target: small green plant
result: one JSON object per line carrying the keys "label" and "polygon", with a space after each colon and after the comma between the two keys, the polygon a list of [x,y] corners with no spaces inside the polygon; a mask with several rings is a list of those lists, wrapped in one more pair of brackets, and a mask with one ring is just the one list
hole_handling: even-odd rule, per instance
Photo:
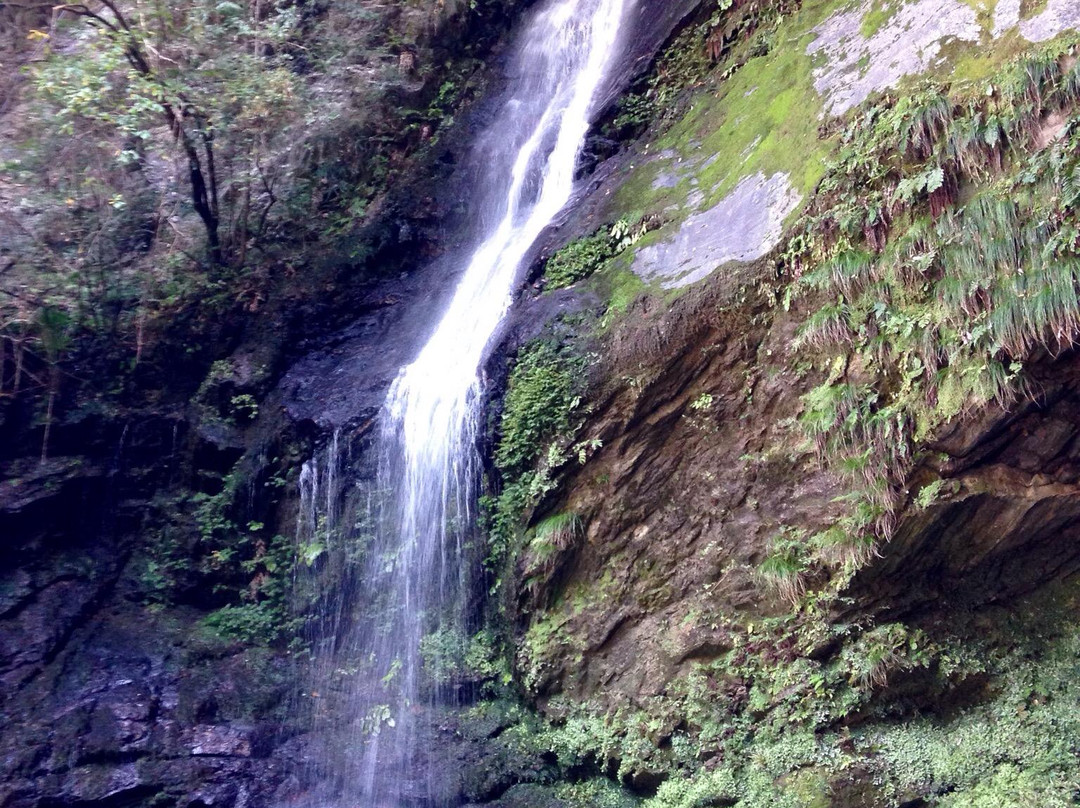
{"label": "small green plant", "polygon": [[897,671],[929,666],[933,658],[928,640],[923,632],[910,629],[902,623],[888,623],[866,632],[844,650],[842,660],[847,669],[850,685],[863,690],[885,687],[891,674]]}
{"label": "small green plant", "polygon": [[808,567],[804,544],[798,532],[784,531],[772,540],[769,553],[757,568],[757,574],[765,585],[793,607],[797,606],[805,590]]}
{"label": "small green plant", "polygon": [[241,394],[232,397],[230,401],[233,419],[239,423],[250,423],[258,416],[259,406],[254,396],[247,394]]}
{"label": "small green plant", "polygon": [[510,681],[511,676],[509,667],[495,640],[494,634],[489,630],[483,630],[468,638],[460,631],[451,627],[441,627],[421,639],[420,652],[426,674],[436,682],[443,683],[467,680],[491,680],[506,686]]}
{"label": "small green plant", "polygon": [[500,439],[495,454],[496,467],[505,474],[513,475],[523,473],[543,455],[550,440],[569,431],[571,426],[571,415],[580,403],[580,361],[573,359],[548,342],[538,342],[520,352],[509,379],[500,428]]}
{"label": "small green plant", "polygon": [[613,257],[634,246],[650,231],[649,220],[640,220],[635,224],[622,218],[607,230],[601,229],[591,236],[573,241],[554,254],[548,261],[544,270],[544,282],[546,289],[553,290],[569,286],[587,277],[600,269]]}
{"label": "small green plant", "polygon": [[582,519],[570,511],[553,515],[537,523],[534,529],[534,534],[537,541],[549,544],[559,549],[563,549],[582,533],[583,529]]}
{"label": "small green plant", "polygon": [[706,411],[711,409],[715,399],[713,395],[708,393],[702,393],[693,400],[690,405],[691,410],[698,411]]}
{"label": "small green plant", "polygon": [[587,455],[589,445],[575,445],[573,441],[580,425],[575,416],[582,403],[584,359],[568,349],[542,340],[522,348],[509,378],[494,463],[502,478],[502,489],[498,496],[484,501],[491,541],[488,563],[491,568],[500,568],[516,547],[525,516],[554,486],[554,474],[574,453],[581,458]]}
{"label": "small green plant", "polygon": [[434,681],[442,683],[452,681],[459,677],[463,669],[466,644],[466,638],[454,628],[441,627],[437,630],[424,636],[421,641],[419,650],[425,671]]}
{"label": "small green plant", "polygon": [[282,622],[282,615],[268,605],[260,602],[226,606],[212,612],[203,619],[203,626],[225,638],[249,644],[265,644],[276,639],[285,627]]}
{"label": "small green plant", "polygon": [[548,261],[544,271],[545,286],[549,291],[569,286],[587,277],[602,267],[605,262],[615,254],[611,240],[604,232],[571,242],[553,255]]}
{"label": "small green plant", "polygon": [[914,503],[915,507],[921,510],[925,510],[937,501],[942,492],[946,486],[946,481],[939,479],[931,482],[921,488],[915,498]]}
{"label": "small green plant", "polygon": [[525,550],[525,564],[527,583],[530,587],[550,573],[556,559],[580,537],[584,531],[582,520],[572,512],[556,513],[537,523],[533,530],[533,536]]}

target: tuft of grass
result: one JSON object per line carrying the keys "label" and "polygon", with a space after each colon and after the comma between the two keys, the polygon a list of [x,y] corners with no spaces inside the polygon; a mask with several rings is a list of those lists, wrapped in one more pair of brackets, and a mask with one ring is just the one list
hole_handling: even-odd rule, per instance
{"label": "tuft of grass", "polygon": [[555,513],[537,523],[534,529],[534,535],[535,541],[550,545],[558,550],[564,550],[583,532],[584,526],[582,521],[578,515],[572,512]]}
{"label": "tuft of grass", "polygon": [[805,592],[808,569],[804,546],[801,541],[785,532],[774,538],[770,552],[758,566],[755,573],[768,589],[774,592],[794,609]]}
{"label": "tuft of grass", "polygon": [[[977,90],[953,96],[930,84],[902,99],[889,98],[856,112],[841,136],[841,145],[803,222],[790,239],[783,264],[794,277],[787,300],[812,306],[792,348],[814,354],[830,374],[804,396],[799,425],[821,458],[852,481],[847,529],[815,539],[817,558],[847,568],[871,557],[863,530],[887,540],[894,525],[904,478],[915,461],[916,447],[950,421],[994,404],[1007,406],[1024,393],[1023,362],[1038,351],[1062,352],[1080,340],[1080,116],[1073,64],[1066,71],[1065,53],[1049,48],[1012,63]],[[1039,132],[1052,113],[1065,123],[1057,140],[1046,147]]]}

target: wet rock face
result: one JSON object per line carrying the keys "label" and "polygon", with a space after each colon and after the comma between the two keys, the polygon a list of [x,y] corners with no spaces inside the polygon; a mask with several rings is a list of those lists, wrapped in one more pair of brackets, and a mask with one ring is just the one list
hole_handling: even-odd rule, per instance
{"label": "wet rock face", "polygon": [[46,670],[19,689],[6,689],[0,712],[5,728],[0,746],[4,777],[0,790],[0,805],[17,807],[47,804],[111,804],[161,800],[164,804],[232,806],[268,802],[283,777],[281,755],[273,756],[276,727],[252,718],[267,705],[283,698],[287,670],[281,662],[227,646],[195,648],[184,624],[173,617],[153,617],[133,604],[115,606],[80,625]]}
{"label": "wet rock face", "polygon": [[[98,546],[85,539],[100,527],[103,515],[99,504],[105,499],[106,486],[104,469],[85,458],[71,457],[39,462],[33,459],[5,464],[5,480],[0,486],[0,532],[6,537],[0,556],[4,566],[0,573],[0,682],[5,693],[14,691],[41,672],[63,646],[73,631],[99,606],[112,585],[120,565],[115,545],[107,541]],[[78,536],[83,529],[85,534],[70,544],[62,538],[68,535]]]}
{"label": "wet rock face", "polygon": [[[754,573],[782,525],[796,525],[813,534],[836,517],[849,484],[824,470],[807,450],[791,420],[801,409],[800,395],[816,382],[791,368],[790,346],[798,319],[754,297],[755,274],[746,272],[695,289],[669,307],[639,301],[627,322],[611,335],[603,377],[609,380],[581,437],[600,440],[604,447],[567,481],[559,500],[547,503],[545,513],[573,512],[585,525],[582,535],[559,550],[542,575],[523,587],[518,612],[525,616],[518,660],[520,672],[544,707],[557,693],[611,707],[647,702],[698,662],[717,660],[732,648],[731,627],[790,609]],[[914,471],[897,530],[850,586],[851,618],[905,619],[1008,602],[1077,572],[1080,562],[1080,360],[1073,354],[1036,361],[1027,369],[1038,399],[962,421],[927,450],[923,466]],[[940,494],[928,505],[917,504],[918,494],[928,481],[941,479]]]}
{"label": "wet rock face", "polygon": [[767,178],[760,172],[742,180],[729,195],[714,207],[690,216],[680,227],[674,237],[641,250],[635,258],[633,270],[647,282],[659,280],[663,288],[678,288],[701,280],[716,268],[732,262],[747,262],[759,259],[776,246],[782,234],[785,219],[798,205],[802,199],[785,174],[777,173]]}
{"label": "wet rock face", "polygon": [[622,58],[614,67],[607,92],[600,100],[600,107],[610,103],[635,78],[645,71],[655,55],[678,25],[702,4],[702,0],[637,0],[631,11]]}
{"label": "wet rock face", "polygon": [[[544,706],[557,693],[611,707],[647,703],[694,662],[720,659],[731,646],[728,627],[788,610],[754,574],[785,525],[812,535],[833,521],[852,485],[825,472],[804,446],[795,419],[804,407],[799,397],[820,382],[791,348],[798,322],[755,297],[754,286],[773,284],[775,265],[750,264],[777,246],[784,217],[797,207],[778,178],[798,183],[801,171],[759,170],[762,146],[778,140],[813,163],[827,157],[816,125],[795,141],[795,119],[823,120],[851,109],[872,94],[920,73],[948,74],[950,52],[1042,41],[1080,24],[1080,4],[1050,1],[1031,9],[1002,0],[992,18],[957,0],[919,0],[884,3],[806,3],[782,39],[805,61],[807,89],[770,132],[730,125],[737,149],[727,174],[714,170],[730,121],[752,120],[744,99],[761,98],[780,109],[764,80],[781,51],[747,65],[714,95],[703,92],[684,120],[651,142],[639,143],[627,169],[612,173],[599,195],[600,223],[643,211],[665,222],[634,258],[633,270],[650,285],[650,299],[638,301],[604,342],[601,390],[579,439],[603,446],[536,515],[536,522],[555,513],[574,513],[586,527],[546,563],[542,577],[523,564],[518,670]],[[863,618],[880,610],[901,617],[959,604],[979,606],[1016,597],[1077,570],[1076,523],[1080,513],[1074,407],[1078,384],[1074,358],[1060,357],[1033,369],[1039,403],[969,421],[928,449],[935,462],[917,471],[895,534],[853,583],[854,610]],[[943,493],[926,508],[914,502],[922,483],[941,477]],[[659,301],[658,289],[687,286],[675,303]],[[774,151],[766,165],[783,165]],[[1061,130],[1048,127],[1045,144]]]}
{"label": "wet rock face", "polygon": [[[586,526],[582,536],[559,553],[545,579],[522,596],[520,612],[542,618],[560,640],[557,654],[533,656],[528,633],[518,662],[543,701],[560,692],[614,707],[662,694],[669,681],[698,663],[719,658],[729,649],[731,619],[776,614],[787,607],[762,592],[753,570],[766,554],[770,538],[784,521],[813,525],[834,515],[840,484],[803,453],[791,450],[784,424],[799,410],[799,384],[793,371],[770,365],[769,355],[782,356],[796,324],[742,290],[754,287],[761,264],[688,293],[669,308],[641,301],[611,340],[603,376],[614,381],[601,397],[582,437],[601,441],[604,447],[567,483],[568,496],[549,508],[576,513]],[[745,295],[744,305],[722,305]],[[784,447],[767,456],[762,453],[770,447]]]}
{"label": "wet rock face", "polygon": [[1028,371],[1033,388],[1042,391],[1037,400],[1024,402],[1011,412],[993,411],[978,419],[957,425],[930,449],[938,454],[912,475],[910,490],[913,495],[932,472],[944,482],[937,499],[925,509],[911,508],[896,535],[882,550],[882,557],[860,574],[853,587],[864,603],[888,604],[891,611],[921,610],[941,601],[965,606],[1012,600],[1080,570],[1080,360],[1075,354],[1033,364]]}
{"label": "wet rock face", "polygon": [[[268,802],[280,779],[281,762],[272,756],[281,716],[274,713],[288,690],[287,660],[222,641],[200,628],[202,610],[146,604],[146,567],[131,563],[133,556],[153,551],[152,498],[186,473],[182,469],[198,453],[199,440],[178,417],[145,416],[122,423],[103,420],[58,428],[54,448],[82,452],[48,458],[24,457],[0,461],[0,727],[0,806],[123,805],[158,799],[162,804],[231,806]],[[183,435],[191,435],[194,445],[181,452]]]}

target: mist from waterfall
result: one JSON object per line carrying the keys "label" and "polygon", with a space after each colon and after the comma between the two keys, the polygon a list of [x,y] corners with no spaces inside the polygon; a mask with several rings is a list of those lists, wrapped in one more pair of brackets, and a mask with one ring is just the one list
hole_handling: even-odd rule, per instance
{"label": "mist from waterfall", "polygon": [[420,718],[426,705],[450,703],[453,696],[422,676],[422,640],[437,631],[464,636],[470,628],[465,614],[470,580],[465,550],[472,535],[478,471],[476,440],[483,394],[480,369],[493,336],[509,308],[525,254],[573,195],[575,170],[598,96],[613,65],[629,0],[552,0],[535,9],[514,54],[506,103],[474,147],[485,168],[470,201],[482,233],[448,306],[416,360],[401,370],[387,396],[374,446],[378,459],[377,486],[342,509],[342,441],[336,432],[324,456],[309,461],[302,473],[298,540],[313,553],[329,549],[318,542],[350,542],[336,553],[338,580],[365,591],[366,616],[356,616],[340,598],[326,600],[323,618],[324,646],[316,651],[317,681],[348,681],[333,709],[347,709],[351,725],[349,738],[323,773],[341,803],[373,808],[434,804],[416,764]]}

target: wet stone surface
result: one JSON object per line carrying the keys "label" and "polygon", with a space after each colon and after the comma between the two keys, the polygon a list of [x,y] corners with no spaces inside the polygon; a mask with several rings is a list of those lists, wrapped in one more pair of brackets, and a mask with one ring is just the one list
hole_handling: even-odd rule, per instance
{"label": "wet stone surface", "polygon": [[691,216],[682,224],[673,238],[644,248],[638,254],[632,269],[646,281],[660,280],[663,288],[678,288],[698,281],[726,263],[751,261],[760,258],[775,246],[781,235],[785,219],[802,200],[785,174],[778,173],[767,178],[760,172],[741,181],[726,198],[714,207]]}

